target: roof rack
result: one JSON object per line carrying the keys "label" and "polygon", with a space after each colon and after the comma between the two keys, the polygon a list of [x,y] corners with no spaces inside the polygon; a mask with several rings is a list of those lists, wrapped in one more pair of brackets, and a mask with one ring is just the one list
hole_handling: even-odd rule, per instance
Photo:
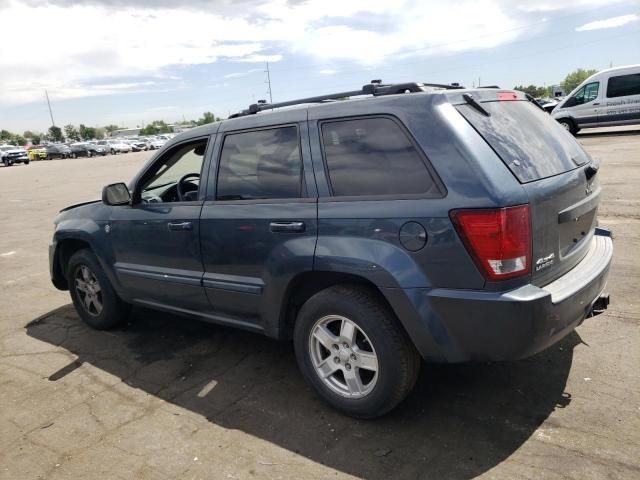
{"label": "roof rack", "polygon": [[366,95],[381,96],[405,93],[422,92],[424,91],[423,87],[429,87],[447,89],[464,89],[458,83],[446,84],[442,84],[415,82],[392,84],[382,84],[382,80],[373,80],[368,84],[364,85],[360,90],[347,91],[293,100],[270,104],[264,100],[260,100],[255,104],[251,104],[249,108],[237,113],[230,115],[229,118],[235,118],[258,113],[261,111],[309,103],[320,103],[328,101],[345,99],[347,97]]}

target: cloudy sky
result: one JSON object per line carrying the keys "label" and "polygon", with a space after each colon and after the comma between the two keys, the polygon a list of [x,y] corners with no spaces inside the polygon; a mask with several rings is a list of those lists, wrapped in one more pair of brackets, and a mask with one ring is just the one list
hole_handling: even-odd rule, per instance
{"label": "cloudy sky", "polygon": [[640,0],[397,0],[393,1],[349,0],[0,0],[0,127],[21,133],[24,129],[45,130],[50,124],[43,90],[49,91],[56,124],[118,125],[133,127],[158,118],[168,121],[195,118],[208,109],[223,117],[267,96],[265,61],[270,63],[273,101],[357,88],[375,77],[390,81],[458,82],[470,86],[479,81],[511,88],[516,84],[554,84],[577,67],[602,69],[612,65],[640,63]]}

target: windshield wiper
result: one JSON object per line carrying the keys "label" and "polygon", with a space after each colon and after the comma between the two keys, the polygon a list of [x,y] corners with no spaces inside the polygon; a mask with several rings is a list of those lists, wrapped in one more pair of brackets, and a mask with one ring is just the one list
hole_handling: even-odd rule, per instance
{"label": "windshield wiper", "polygon": [[462,96],[463,98],[466,102],[468,104],[484,115],[488,117],[490,116],[490,113],[486,110],[482,106],[479,102],[474,99],[472,95],[468,94],[463,94]]}

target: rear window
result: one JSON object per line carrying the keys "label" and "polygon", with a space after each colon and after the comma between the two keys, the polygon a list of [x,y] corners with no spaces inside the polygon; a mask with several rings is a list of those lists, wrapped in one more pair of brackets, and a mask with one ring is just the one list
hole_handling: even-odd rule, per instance
{"label": "rear window", "polygon": [[589,158],[572,136],[566,131],[547,113],[525,101],[498,101],[496,102],[482,102],[482,106],[491,116],[485,115],[470,105],[456,105],[457,109],[478,132],[493,149],[521,183],[534,181],[564,173],[588,162]]}
{"label": "rear window", "polygon": [[373,117],[322,123],[323,147],[333,195],[338,196],[418,195],[441,196],[440,192],[420,155],[399,125],[389,118]]}

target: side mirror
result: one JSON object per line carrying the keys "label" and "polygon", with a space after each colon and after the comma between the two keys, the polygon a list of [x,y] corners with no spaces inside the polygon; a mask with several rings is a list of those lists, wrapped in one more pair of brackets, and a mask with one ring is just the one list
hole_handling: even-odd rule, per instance
{"label": "side mirror", "polygon": [[569,97],[566,101],[563,107],[568,108],[568,107],[572,107],[578,104],[576,97]]}
{"label": "side mirror", "polygon": [[103,188],[102,197],[102,201],[104,204],[112,206],[117,205],[124,205],[130,203],[131,197],[128,187],[125,183],[120,182],[108,185]]}

